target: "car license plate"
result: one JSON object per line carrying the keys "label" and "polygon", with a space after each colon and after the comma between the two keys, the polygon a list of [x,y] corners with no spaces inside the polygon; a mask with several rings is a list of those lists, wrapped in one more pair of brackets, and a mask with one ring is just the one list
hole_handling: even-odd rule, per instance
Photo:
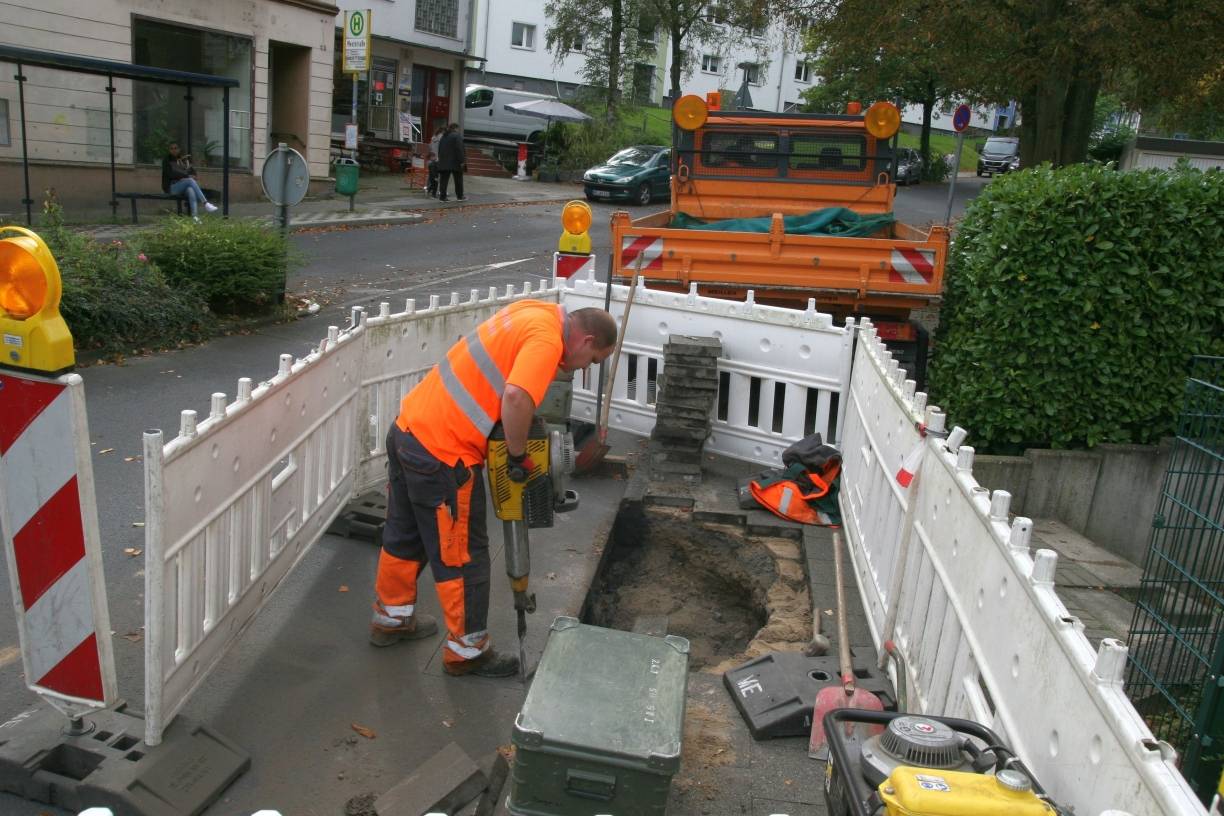
{"label": "car license plate", "polygon": [[605,198],[612,196],[610,191],[595,189],[597,190],[592,190],[592,195],[596,197]]}

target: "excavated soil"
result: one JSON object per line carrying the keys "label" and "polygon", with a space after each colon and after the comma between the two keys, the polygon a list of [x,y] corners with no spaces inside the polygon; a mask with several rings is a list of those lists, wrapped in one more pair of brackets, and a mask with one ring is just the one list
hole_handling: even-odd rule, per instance
{"label": "excavated soil", "polygon": [[587,620],[596,625],[630,631],[642,620],[666,617],[666,632],[690,640],[690,669],[720,673],[746,660],[771,651],[804,649],[812,636],[811,604],[798,543],[781,537],[747,536],[739,526],[693,523],[690,511],[658,507],[636,508],[623,511],[614,528],[612,549],[588,599]]}

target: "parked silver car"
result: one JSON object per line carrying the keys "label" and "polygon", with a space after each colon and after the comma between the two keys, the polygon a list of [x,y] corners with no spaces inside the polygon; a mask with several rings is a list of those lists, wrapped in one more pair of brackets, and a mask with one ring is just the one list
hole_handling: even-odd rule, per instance
{"label": "parked silver car", "polygon": [[897,148],[896,153],[896,168],[894,182],[898,185],[918,184],[921,180],[923,164],[921,154],[916,148]]}

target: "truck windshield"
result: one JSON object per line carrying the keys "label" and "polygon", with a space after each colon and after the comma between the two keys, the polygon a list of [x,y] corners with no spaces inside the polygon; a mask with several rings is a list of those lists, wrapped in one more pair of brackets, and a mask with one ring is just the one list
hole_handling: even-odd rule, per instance
{"label": "truck windshield", "polygon": [[1010,155],[1016,153],[1018,148],[1017,142],[1011,139],[989,138],[986,142],[983,151],[984,152],[996,155]]}
{"label": "truck windshield", "polygon": [[611,157],[607,163],[611,165],[631,165],[638,166],[645,165],[657,152],[635,147],[631,147],[620,151]]}

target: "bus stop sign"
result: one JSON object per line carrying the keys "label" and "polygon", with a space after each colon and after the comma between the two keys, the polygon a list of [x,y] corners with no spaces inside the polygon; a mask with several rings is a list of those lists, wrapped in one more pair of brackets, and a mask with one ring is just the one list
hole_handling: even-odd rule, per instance
{"label": "bus stop sign", "polygon": [[971,110],[967,104],[961,104],[956,110],[953,116],[953,125],[954,129],[957,133],[961,133],[968,127],[971,117]]}

